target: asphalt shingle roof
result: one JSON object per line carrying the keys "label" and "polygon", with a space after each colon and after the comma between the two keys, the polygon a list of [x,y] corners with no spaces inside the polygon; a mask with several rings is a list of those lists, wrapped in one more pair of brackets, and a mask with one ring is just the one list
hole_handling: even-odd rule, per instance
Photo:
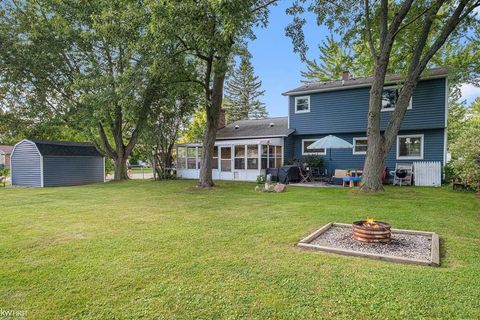
{"label": "asphalt shingle roof", "polygon": [[45,156],[94,156],[103,157],[94,144],[85,142],[78,142],[56,141],[29,140],[35,143],[40,153]]}
{"label": "asphalt shingle roof", "polygon": [[295,131],[294,129],[288,129],[288,117],[277,117],[275,118],[270,118],[255,120],[242,120],[229,124],[223,128],[219,129],[217,132],[217,139],[232,139],[249,138],[284,137],[289,135]]}
{"label": "asphalt shingle roof", "polygon": [[[339,80],[324,82],[315,82],[309,83],[283,93],[281,94],[286,96],[295,95],[301,93],[306,93],[327,90],[335,90],[352,87],[365,86],[369,86],[373,81],[374,77],[361,77],[357,78],[352,78],[349,80],[344,80],[346,81]],[[433,69],[426,70],[424,74],[420,79],[426,79],[447,76],[448,74],[447,70],[443,68],[435,68]],[[403,80],[403,76],[398,74],[386,75],[386,83],[390,83],[397,82]]]}

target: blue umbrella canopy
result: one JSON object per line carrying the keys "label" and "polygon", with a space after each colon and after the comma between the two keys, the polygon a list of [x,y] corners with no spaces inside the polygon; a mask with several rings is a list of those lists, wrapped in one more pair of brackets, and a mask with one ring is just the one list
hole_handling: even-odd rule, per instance
{"label": "blue umbrella canopy", "polygon": [[353,148],[353,145],[346,141],[342,139],[332,135],[329,135],[316,141],[308,146],[307,149],[317,149],[321,148],[330,149],[337,149]]}

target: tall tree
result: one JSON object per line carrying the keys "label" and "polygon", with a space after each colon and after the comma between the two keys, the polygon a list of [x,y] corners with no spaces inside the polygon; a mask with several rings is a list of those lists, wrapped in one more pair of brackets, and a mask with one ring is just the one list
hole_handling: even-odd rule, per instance
{"label": "tall tree", "polygon": [[[478,22],[472,10],[480,6],[480,0],[443,1],[439,0],[413,2],[413,0],[393,1],[384,0],[371,2],[367,0],[363,1],[338,1],[318,0],[310,2],[308,9],[316,13],[318,23],[324,24],[342,36],[345,41],[353,42],[360,38],[366,40],[374,65],[374,75],[370,93],[367,131],[368,147],[365,163],[363,191],[382,191],[381,174],[384,161],[396,138],[413,92],[421,76],[430,62],[445,43],[449,37],[460,38],[467,42],[465,35],[471,26]],[[403,70],[404,80],[395,108],[384,131],[380,125],[381,98],[386,75],[389,70],[392,55],[401,56],[400,62],[405,66]],[[302,30],[305,20],[297,16],[306,10],[296,1],[289,13],[295,15],[294,22],[288,27],[287,32],[293,39],[296,51],[304,52],[307,48],[304,42]]]}
{"label": "tall tree", "polygon": [[318,46],[319,52],[318,63],[316,59],[310,60],[306,58],[305,62],[307,70],[301,72],[302,77],[306,79],[302,82],[324,82],[339,79],[344,71],[347,70],[357,74],[356,70],[354,70],[354,65],[352,55],[342,44],[340,41],[336,41],[332,35],[331,35]]}
{"label": "tall tree", "polygon": [[172,67],[178,57],[172,53],[174,49],[158,35],[152,36],[148,28],[150,16],[144,1],[102,0],[80,4],[74,1],[40,0],[6,1],[0,13],[0,68],[2,72],[0,84],[14,102],[10,112],[26,107],[32,116],[36,114],[50,118],[61,119],[71,128],[83,133],[96,143],[104,154],[115,161],[115,180],[127,179],[126,160],[132,151],[145,124],[152,106],[159,98],[163,85],[173,72]]}
{"label": "tall tree", "polygon": [[[268,6],[276,2],[276,0],[242,0],[234,1],[194,0],[176,1],[165,1],[165,8],[160,4],[155,11],[156,20],[153,28],[160,34],[167,32],[173,36],[178,42],[179,47],[192,55],[198,66],[197,74],[190,80],[203,87],[206,118],[206,127],[203,140],[202,163],[198,185],[201,188],[213,186],[212,173],[212,159],[219,115],[222,104],[225,76],[228,71],[229,64],[234,55],[245,50],[246,40],[254,38],[252,27],[260,25],[266,25],[268,16]],[[168,19],[163,18],[167,15]]]}
{"label": "tall tree", "polygon": [[198,106],[199,97],[197,88],[192,86],[187,83],[168,86],[169,90],[165,94],[153,107],[152,114],[147,122],[146,129],[142,133],[138,149],[140,149],[144,159],[150,159],[153,153],[154,162],[153,163],[156,176],[160,179],[172,179],[171,170],[173,166],[173,154],[174,146],[192,114]]}
{"label": "tall tree", "polygon": [[185,127],[179,140],[180,143],[196,143],[201,142],[203,138],[206,125],[206,114],[204,108],[198,108],[191,118],[188,123]]}
{"label": "tall tree", "polygon": [[253,66],[248,58],[242,57],[239,67],[232,70],[229,78],[226,83],[225,90],[225,99],[224,108],[226,112],[227,122],[233,122],[238,120],[251,119],[260,119],[265,118],[269,115],[266,110],[265,105],[259,98],[264,95],[265,91],[261,89],[260,91],[262,83],[258,76],[255,76]]}

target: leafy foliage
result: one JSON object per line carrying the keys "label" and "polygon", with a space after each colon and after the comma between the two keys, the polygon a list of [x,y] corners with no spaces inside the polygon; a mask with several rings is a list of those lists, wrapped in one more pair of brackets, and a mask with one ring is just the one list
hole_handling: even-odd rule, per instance
{"label": "leafy foliage", "polygon": [[322,82],[340,79],[343,71],[347,70],[357,74],[356,70],[353,69],[354,65],[352,56],[342,44],[342,43],[334,39],[333,35],[330,35],[322,44],[318,46],[320,52],[318,59],[318,63],[316,59],[310,60],[306,59],[305,62],[307,67],[307,71],[302,71],[301,75],[305,78],[304,82],[309,82],[313,81]]}
{"label": "leafy foliage", "polygon": [[308,155],[303,158],[303,161],[308,164],[308,166],[322,169],[324,164],[324,158],[320,156],[316,155]]}
{"label": "leafy foliage", "polygon": [[206,114],[205,109],[199,108],[193,115],[189,122],[186,125],[184,129],[181,137],[179,140],[180,143],[195,143],[201,142],[203,138],[206,125]]}
{"label": "leafy foliage", "polygon": [[[25,127],[20,134],[32,133],[36,135],[51,136],[48,128],[64,125],[95,142],[105,155],[115,160],[116,166],[115,178],[126,178],[125,161],[131,153],[144,126],[153,105],[164,93],[165,83],[171,82],[173,77],[182,77],[187,67],[179,68],[178,61],[183,62],[184,55],[175,53],[165,36],[151,33],[149,26],[154,18],[145,2],[116,1],[100,0],[83,5],[70,1],[42,0],[25,0],[6,3],[0,13],[0,67],[1,72],[0,81],[3,110],[21,120]],[[19,135],[15,133],[6,133],[12,137]]]}
{"label": "leafy foliage", "polygon": [[200,170],[200,176],[199,187],[213,187],[211,159],[213,152],[218,120],[218,115],[222,106],[225,77],[233,57],[238,54],[245,54],[247,39],[254,39],[253,27],[266,25],[268,17],[268,6],[276,2],[271,0],[241,0],[237,1],[195,0],[175,1],[171,0],[163,2],[152,1],[152,8],[155,16],[166,17],[165,19],[157,18],[156,23],[151,26],[154,32],[160,34],[168,34],[182,51],[190,55],[190,60],[196,67],[195,73],[191,75],[191,81],[200,85],[204,93],[204,101],[200,104],[205,106],[206,116],[206,125],[203,143],[202,166]]}
{"label": "leafy foliage", "polygon": [[480,184],[480,149],[478,140],[480,136],[480,98],[477,98],[467,109],[460,105],[456,105],[453,113],[456,117],[449,120],[449,137],[450,145],[449,150],[452,156],[452,160],[450,166],[453,171],[453,176],[475,187]]}
{"label": "leafy foliage", "polygon": [[[453,1],[385,1],[377,2],[348,0],[344,1],[316,0],[298,0],[286,11],[294,17],[292,22],[285,31],[292,39],[294,50],[304,59],[307,48],[302,29],[306,22],[302,15],[308,10],[316,15],[318,25],[326,25],[330,30],[338,35],[345,44],[358,47],[369,53],[365,61],[367,66],[372,66],[373,78],[370,92],[367,133],[369,146],[365,160],[364,183],[360,189],[366,191],[383,191],[380,175],[386,156],[393,145],[399,131],[413,92],[423,74],[428,73],[427,66],[435,65],[439,61],[446,61],[451,55],[442,56],[442,50],[457,52],[467,45],[475,46],[478,40],[464,35],[476,32],[479,21],[473,10],[480,8],[480,1],[475,0]],[[397,103],[384,130],[380,127],[381,95],[387,74],[398,71],[403,77]],[[471,60],[461,61],[467,65]],[[470,77],[470,72],[463,72]]]}
{"label": "leafy foliage", "polygon": [[265,105],[259,98],[264,95],[265,91],[264,90],[260,90],[262,83],[259,79],[259,77],[254,75],[254,69],[250,61],[247,57],[243,57],[238,68],[233,69],[227,82],[225,88],[225,99],[224,108],[226,111],[227,122],[230,123],[238,120],[251,119],[259,119],[266,118],[268,114],[266,110]]}

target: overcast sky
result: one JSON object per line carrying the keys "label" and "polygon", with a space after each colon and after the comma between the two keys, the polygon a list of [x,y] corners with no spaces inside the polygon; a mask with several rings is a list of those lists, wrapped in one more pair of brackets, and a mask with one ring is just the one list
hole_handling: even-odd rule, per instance
{"label": "overcast sky", "polygon": [[[249,48],[253,57],[252,62],[254,66],[256,75],[258,75],[262,81],[263,89],[266,90],[263,100],[266,104],[270,116],[283,116],[287,114],[287,98],[281,95],[281,93],[301,85],[301,81],[300,71],[306,70],[298,55],[293,53],[293,47],[290,38],[286,37],[284,29],[292,19],[285,14],[285,10],[289,5],[291,1],[280,1],[278,6],[272,7],[268,28],[264,29],[260,28],[255,32],[257,39],[249,43]],[[314,16],[311,13],[307,18],[308,22],[305,31],[306,41],[310,49],[307,56],[314,58],[318,56],[318,44],[322,42],[328,34],[327,28],[321,28],[316,25]],[[470,85],[464,85],[462,88],[462,99],[466,99],[469,102],[480,96],[480,89]]]}

